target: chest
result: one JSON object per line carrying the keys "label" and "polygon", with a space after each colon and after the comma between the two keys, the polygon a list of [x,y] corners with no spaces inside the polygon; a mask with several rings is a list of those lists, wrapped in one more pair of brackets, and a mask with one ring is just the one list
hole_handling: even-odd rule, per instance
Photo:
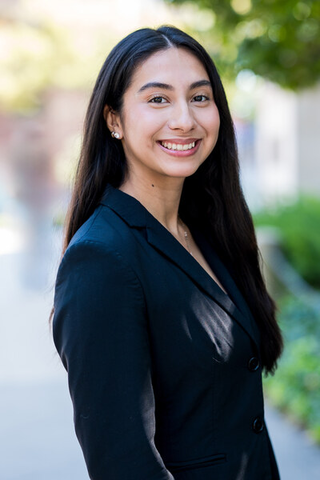
{"label": "chest", "polygon": [[169,367],[173,377],[189,375],[193,372],[212,372],[217,369],[222,373],[246,366],[247,360],[252,348],[250,337],[243,327],[237,322],[233,316],[184,271],[169,261],[154,258],[152,263],[153,269],[152,273],[147,268],[144,277],[144,289],[146,293],[147,313],[154,358],[158,365],[167,371]]}

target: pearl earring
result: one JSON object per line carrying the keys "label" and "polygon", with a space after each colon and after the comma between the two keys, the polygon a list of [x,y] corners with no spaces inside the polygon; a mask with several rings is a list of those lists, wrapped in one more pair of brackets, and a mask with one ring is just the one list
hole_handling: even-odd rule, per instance
{"label": "pearl earring", "polygon": [[117,132],[113,132],[115,131],[111,132],[111,137],[117,139],[121,138],[120,137],[120,134]]}

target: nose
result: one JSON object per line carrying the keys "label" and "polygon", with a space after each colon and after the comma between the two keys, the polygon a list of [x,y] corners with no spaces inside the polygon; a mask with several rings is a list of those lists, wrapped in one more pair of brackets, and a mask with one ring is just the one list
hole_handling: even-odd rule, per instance
{"label": "nose", "polygon": [[180,130],[184,132],[187,132],[194,129],[195,125],[195,119],[191,110],[187,102],[180,102],[173,106],[170,113],[170,117],[168,123],[169,128],[172,130]]}

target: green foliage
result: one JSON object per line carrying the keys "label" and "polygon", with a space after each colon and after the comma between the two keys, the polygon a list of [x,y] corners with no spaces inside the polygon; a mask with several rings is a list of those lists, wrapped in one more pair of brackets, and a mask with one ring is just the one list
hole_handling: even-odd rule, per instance
{"label": "green foliage", "polygon": [[202,36],[209,51],[214,43],[215,59],[224,71],[230,74],[235,74],[244,69],[248,69],[261,76],[288,88],[297,90],[315,84],[320,77],[320,2],[316,0],[267,0],[262,2],[257,0],[190,0],[166,0],[172,4],[195,4],[200,8],[212,10],[215,16],[215,23],[207,33],[206,39]]}
{"label": "green foliage", "polygon": [[301,425],[309,430],[313,438],[320,444],[320,315],[306,305],[295,299],[291,298],[283,300],[280,308],[279,321],[284,334],[285,344],[284,354],[279,362],[279,367],[275,375],[265,379],[265,392],[273,404],[287,413]]}
{"label": "green foliage", "polygon": [[0,86],[0,110],[18,112],[23,114],[32,112],[40,108],[43,101],[42,96],[49,88],[78,89],[84,89],[91,88],[97,73],[107,52],[111,49],[113,41],[112,35],[107,32],[96,31],[90,38],[89,49],[79,48],[79,38],[75,32],[70,31],[66,28],[48,20],[33,24],[20,21],[2,23],[0,33],[0,49],[1,53],[0,64],[1,71]]}
{"label": "green foliage", "polygon": [[61,65],[72,61],[72,53],[68,49],[66,39],[62,31],[49,25],[43,25],[37,28],[26,24],[15,23],[4,25],[1,32],[2,42],[6,42],[7,46],[6,50],[1,59],[2,77],[2,87],[0,90],[0,104],[3,110],[14,110],[22,112],[38,107],[40,103],[39,92],[44,91],[47,85],[52,85],[56,83],[54,79],[59,71]]}
{"label": "green foliage", "polygon": [[316,288],[320,288],[320,199],[305,197],[301,197],[299,201],[292,205],[277,208],[276,210],[260,212],[254,216],[254,221],[256,226],[265,226],[270,225],[278,228],[281,235],[281,246],[286,256],[290,262],[305,280]]}

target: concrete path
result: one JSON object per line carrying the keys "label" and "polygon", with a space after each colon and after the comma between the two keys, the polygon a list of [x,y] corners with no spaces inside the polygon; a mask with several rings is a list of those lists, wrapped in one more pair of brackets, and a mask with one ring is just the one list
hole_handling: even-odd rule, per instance
{"label": "concrete path", "polygon": [[308,436],[302,431],[291,423],[274,409],[266,407],[266,419],[279,466],[281,476],[281,480],[320,480],[320,448],[314,444]]}
{"label": "concrete path", "polygon": [[[0,255],[0,407],[1,416],[0,437],[0,480],[88,480],[85,465],[73,429],[71,403],[67,389],[67,378],[54,349],[47,321],[52,303],[52,291],[55,267],[58,256],[58,246],[51,244],[47,250],[35,255],[21,251],[14,253]],[[279,464],[283,480],[320,480],[320,450],[314,446],[306,436],[273,410],[268,408],[267,413],[267,421]]]}

